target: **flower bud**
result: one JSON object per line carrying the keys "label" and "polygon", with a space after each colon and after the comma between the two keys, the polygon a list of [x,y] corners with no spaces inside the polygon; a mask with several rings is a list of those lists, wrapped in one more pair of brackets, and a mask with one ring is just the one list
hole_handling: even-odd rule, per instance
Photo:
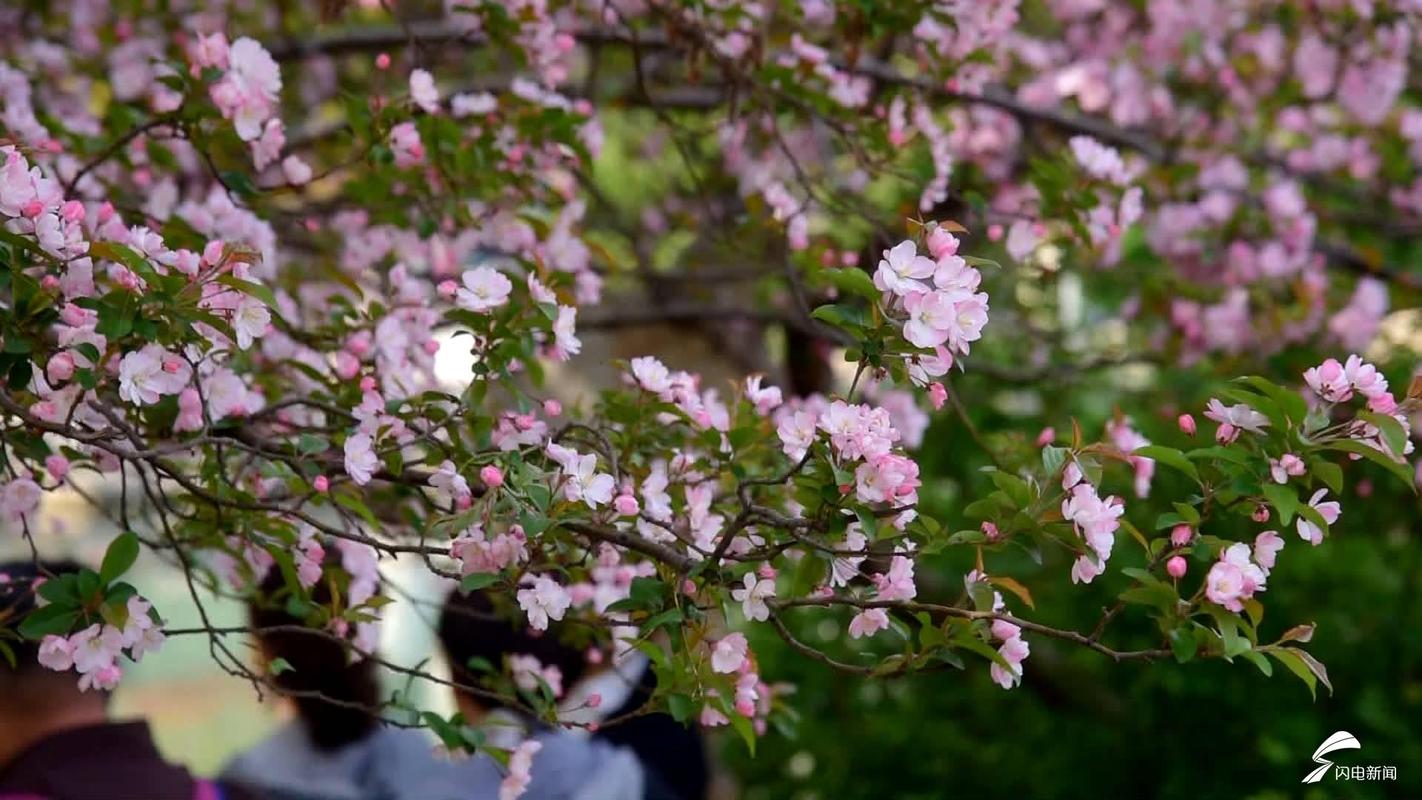
{"label": "flower bud", "polygon": [[1054,427],[1048,426],[1041,430],[1036,440],[1036,446],[1040,448],[1051,444],[1056,438],[1056,433]]}
{"label": "flower bud", "polygon": [[69,352],[60,352],[51,358],[47,364],[45,374],[51,384],[63,383],[71,378],[75,370],[75,365],[73,357]]}
{"label": "flower bud", "polygon": [[479,474],[480,479],[487,487],[494,488],[501,486],[504,480],[504,475],[501,469],[497,465],[489,464],[481,468]]}
{"label": "flower bud", "polygon": [[640,509],[639,503],[635,497],[627,492],[619,495],[614,499],[614,507],[618,514],[622,516],[633,516],[637,515]]}
{"label": "flower bud", "polygon": [[1166,569],[1168,574],[1173,578],[1178,580],[1186,574],[1188,565],[1185,559],[1180,556],[1174,556],[1167,561]]}
{"label": "flower bud", "polygon": [[324,493],[329,490],[329,479],[324,475],[317,475],[313,481],[313,486],[317,492]]}
{"label": "flower bud", "polygon": [[1194,533],[1190,526],[1185,524],[1178,524],[1172,530],[1170,536],[1170,541],[1173,547],[1183,547],[1188,545],[1194,537]]}
{"label": "flower bud", "polygon": [[52,454],[45,459],[46,469],[50,476],[57,481],[63,481],[70,468],[70,463],[65,456],[58,454]]}
{"label": "flower bud", "polygon": [[544,400],[543,407],[545,415],[552,417],[558,417],[562,412],[562,407],[560,402],[555,399]]}
{"label": "flower bud", "polygon": [[375,59],[375,66],[380,70],[387,70],[391,65],[391,56],[385,52],[380,52]]}
{"label": "flower bud", "polygon": [[1186,413],[1179,416],[1177,422],[1180,430],[1189,436],[1194,436],[1197,431],[1197,425],[1192,415]]}
{"label": "flower bud", "polygon": [[601,706],[602,702],[602,698],[600,694],[596,693],[591,693],[586,699],[587,708],[595,709]]}

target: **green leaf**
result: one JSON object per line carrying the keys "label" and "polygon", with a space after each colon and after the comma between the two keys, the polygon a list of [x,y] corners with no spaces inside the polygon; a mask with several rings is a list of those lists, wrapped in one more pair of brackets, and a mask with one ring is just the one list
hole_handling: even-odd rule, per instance
{"label": "green leaf", "polygon": [[103,558],[99,573],[100,580],[105,586],[120,576],[127,572],[137,559],[140,545],[138,537],[133,532],[125,532],[114,539],[110,544]]}
{"label": "green leaf", "polygon": [[272,309],[276,309],[276,299],[270,288],[261,284],[239,279],[229,273],[217,277],[217,282],[230,287],[259,300]]}
{"label": "green leaf", "polygon": [[1416,494],[1417,490],[1410,471],[1407,466],[1396,461],[1379,450],[1354,440],[1336,440],[1325,446],[1329,449],[1357,454],[1387,469],[1400,479]]}
{"label": "green leaf", "polygon": [[1306,662],[1298,655],[1304,651],[1293,648],[1286,648],[1269,649],[1267,653],[1281,663],[1303,681],[1308,688],[1312,697],[1316,700],[1316,692],[1317,678]]}
{"label": "green leaf", "polygon": [[1286,484],[1282,485],[1270,482],[1263,485],[1262,492],[1278,512],[1281,524],[1286,525],[1290,524],[1299,507],[1299,499],[1295,490]]}
{"label": "green leaf", "polygon": [[1243,653],[1242,656],[1256,665],[1263,674],[1267,677],[1272,676],[1273,672],[1272,664],[1266,657],[1257,651],[1252,650]]}
{"label": "green leaf", "polygon": [[296,669],[286,659],[278,657],[272,659],[268,664],[268,668],[272,676],[276,676]]}
{"label": "green leaf", "polygon": [[1335,463],[1320,458],[1314,460],[1310,467],[1310,472],[1335,494],[1340,494],[1343,489],[1343,476],[1341,468]]}
{"label": "green leaf", "polygon": [[1175,628],[1170,631],[1169,638],[1172,651],[1178,663],[1185,663],[1193,659],[1197,653],[1199,642],[1191,628]]}
{"label": "green leaf", "polygon": [[875,287],[869,274],[857,268],[846,268],[844,269],[824,269],[813,274],[813,282],[817,284],[833,286],[841,291],[863,297],[871,301],[877,301],[882,293]]}
{"label": "green leaf", "polygon": [[47,635],[59,635],[68,633],[80,617],[80,613],[76,608],[54,605],[50,605],[38,609],[28,614],[18,628],[21,635],[30,640],[38,640]]}
{"label": "green leaf", "polygon": [[467,593],[483,589],[499,581],[502,576],[498,573],[479,573],[475,572],[465,576],[460,583],[460,592]]}
{"label": "green leaf", "polygon": [[1366,411],[1358,413],[1358,417],[1379,429],[1381,438],[1391,453],[1401,455],[1404,451],[1408,435],[1400,423],[1393,417]]}
{"label": "green leaf", "polygon": [[1147,457],[1183,472],[1193,479],[1198,482],[1199,476],[1196,466],[1179,450],[1173,448],[1156,445],[1149,445],[1133,451],[1131,455]]}
{"label": "green leaf", "polygon": [[690,696],[680,693],[674,693],[667,696],[668,711],[677,722],[685,722],[691,718],[695,710],[694,702]]}

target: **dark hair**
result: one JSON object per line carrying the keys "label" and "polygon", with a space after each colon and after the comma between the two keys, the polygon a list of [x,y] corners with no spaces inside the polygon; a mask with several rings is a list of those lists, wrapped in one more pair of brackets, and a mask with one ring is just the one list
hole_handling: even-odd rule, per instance
{"label": "dark hair", "polygon": [[[272,659],[281,658],[291,667],[272,677],[272,682],[294,701],[303,728],[318,750],[331,751],[365,738],[377,727],[380,690],[375,662],[367,658],[350,659],[348,647],[318,631],[269,630],[289,626],[305,626],[305,621],[288,610],[284,579],[280,570],[273,569],[262,585],[260,594],[249,599],[248,610],[251,625],[266,654]],[[332,595],[324,580],[313,587],[311,600],[319,604],[330,604]]]}
{"label": "dark hair", "polygon": [[[586,661],[580,651],[559,641],[559,630],[552,629],[535,636],[528,628],[520,613],[512,608],[498,610],[488,593],[478,590],[465,594],[456,589],[446,598],[439,620],[438,635],[456,681],[468,685],[479,685],[481,674],[468,666],[473,659],[482,659],[497,670],[502,668],[505,657],[513,655],[533,655],[544,665],[559,667],[565,687],[577,681],[585,671]],[[470,698],[484,705],[504,705],[494,698],[482,695]]]}
{"label": "dark hair", "polygon": [[[48,577],[79,572],[82,568],[79,564],[66,560],[51,561],[15,561],[0,563],[0,630],[7,630],[18,635],[17,629],[21,620],[35,608],[35,583]],[[0,639],[12,652],[16,663],[12,669],[7,659],[0,657],[0,674],[17,675],[45,671],[38,663],[39,642],[5,636]]]}

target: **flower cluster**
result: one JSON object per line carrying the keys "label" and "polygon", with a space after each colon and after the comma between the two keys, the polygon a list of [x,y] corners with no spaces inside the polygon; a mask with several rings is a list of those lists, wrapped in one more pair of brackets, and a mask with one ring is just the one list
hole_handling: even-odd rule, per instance
{"label": "flower cluster", "polygon": [[86,691],[93,689],[108,691],[116,686],[122,674],[118,661],[119,656],[125,654],[134,662],[140,662],[145,654],[158,650],[166,640],[160,623],[151,612],[151,605],[140,597],[132,596],[125,605],[126,619],[121,627],[108,623],[96,623],[68,636],[48,635],[40,642],[39,663],[51,670],[62,672],[72,669],[79,674],[79,689]]}
{"label": "flower cluster", "polygon": [[873,276],[874,284],[882,293],[886,311],[902,321],[902,336],[913,348],[932,351],[931,355],[917,353],[909,357],[912,375],[923,384],[930,383],[929,378],[941,376],[953,365],[954,358],[968,355],[971,343],[978,340],[988,320],[988,295],[978,290],[983,277],[958,254],[959,240],[942,227],[934,227],[926,238],[929,256],[921,255],[911,239],[885,251]]}
{"label": "flower cluster", "polygon": [[1071,571],[1072,582],[1090,583],[1102,573],[1113,549],[1116,532],[1126,508],[1121,500],[1113,495],[1103,499],[1075,460],[1066,462],[1062,477],[1062,487],[1068,493],[1062,502],[1061,511],[1063,518],[1071,522],[1076,532],[1085,542],[1090,551],[1077,557]]}

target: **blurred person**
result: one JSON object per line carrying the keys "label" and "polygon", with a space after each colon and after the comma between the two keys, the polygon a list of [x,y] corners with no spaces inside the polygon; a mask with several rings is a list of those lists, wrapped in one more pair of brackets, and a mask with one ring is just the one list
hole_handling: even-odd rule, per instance
{"label": "blurred person", "polygon": [[[633,752],[565,729],[542,723],[523,710],[486,694],[455,688],[455,701],[466,722],[482,732],[489,746],[521,752],[519,768],[504,768],[483,753],[464,758],[455,756],[408,796],[422,800],[480,800],[487,797],[520,797],[524,800],[637,800],[658,794],[649,791],[642,767]],[[482,661],[497,670],[511,658],[537,658],[546,683],[574,682],[582,674],[582,655],[558,644],[552,635],[532,636],[523,624],[500,615],[484,592],[454,592],[446,599],[439,621],[439,638],[457,684],[479,686],[480,673],[469,665]],[[555,695],[561,694],[560,686],[552,686]]]}
{"label": "blurred person", "polygon": [[[223,778],[258,791],[269,800],[389,800],[397,797],[434,762],[432,743],[421,731],[390,726],[378,715],[382,702],[376,662],[357,653],[336,636],[304,627],[303,620],[287,610],[288,591],[279,570],[273,570],[248,604],[248,615],[265,671],[295,716],[264,740],[232,759],[222,772]],[[325,605],[332,601],[327,582],[316,582],[310,601]],[[282,670],[272,669],[278,658],[284,662]]]}
{"label": "blurred person", "polygon": [[[38,663],[38,642],[5,640],[14,653],[14,666],[0,656],[0,800],[253,800],[253,795],[240,787],[195,777],[182,767],[167,762],[155,747],[148,724],[141,720],[121,722],[108,720],[109,691],[80,691],[75,673],[51,671]],[[0,628],[14,629],[15,621],[35,608],[35,590],[45,577],[80,571],[80,566],[71,562],[15,562],[0,564]]]}
{"label": "blurred person", "polygon": [[[649,795],[670,800],[705,800],[708,791],[709,771],[704,744],[699,729],[682,724],[666,713],[637,713],[650,701],[656,686],[656,679],[648,657],[636,649],[628,648],[623,652],[588,666],[583,677],[570,688],[562,704],[560,719],[593,727],[595,738],[629,749],[636,754],[648,777]],[[587,699],[595,695],[599,700],[591,705]]]}

